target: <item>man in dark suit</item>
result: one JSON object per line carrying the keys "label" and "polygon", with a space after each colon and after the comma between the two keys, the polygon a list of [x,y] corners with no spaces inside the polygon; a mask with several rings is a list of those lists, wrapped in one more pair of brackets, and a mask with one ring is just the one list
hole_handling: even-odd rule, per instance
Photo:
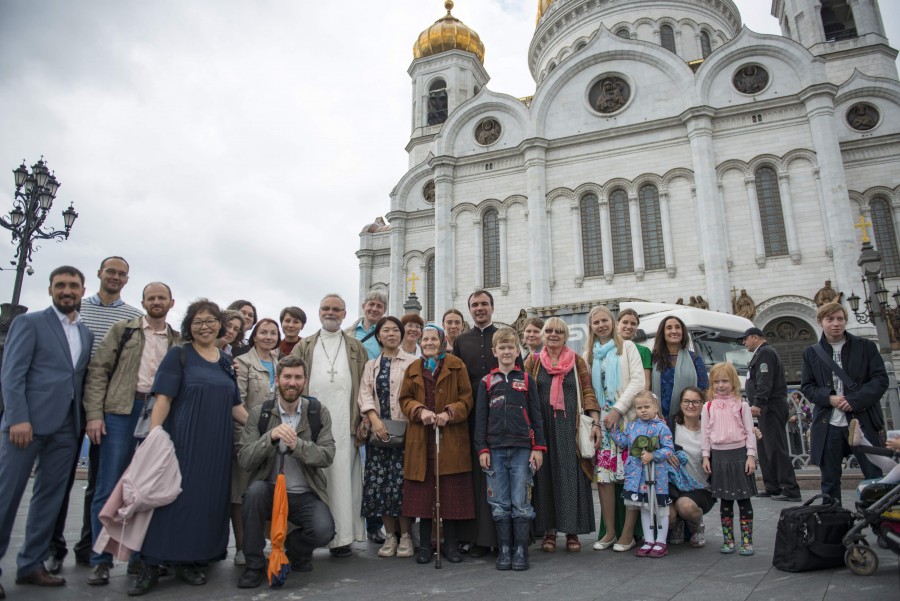
{"label": "man in dark suit", "polygon": [[[43,565],[57,515],[69,482],[70,471],[78,451],[83,384],[94,336],[81,321],[78,311],[84,292],[84,275],[75,267],[63,266],[51,272],[49,290],[53,305],[42,312],[21,315],[13,321],[6,342],[0,378],[5,406],[0,426],[0,560],[5,555],[18,508],[33,467],[37,463],[24,543],[17,557],[17,584],[34,584],[40,586],[62,586],[66,580],[49,574]],[[0,600],[6,596],[0,586]]]}

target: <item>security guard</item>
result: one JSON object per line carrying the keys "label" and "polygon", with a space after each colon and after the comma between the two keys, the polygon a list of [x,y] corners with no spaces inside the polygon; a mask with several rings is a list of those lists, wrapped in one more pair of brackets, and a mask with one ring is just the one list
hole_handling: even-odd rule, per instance
{"label": "security guard", "polygon": [[785,426],[788,418],[787,389],[782,362],[776,350],[766,342],[763,333],[759,328],[751,327],[744,333],[743,344],[750,351],[754,353],[748,367],[748,374],[745,386],[746,394],[753,416],[757,418],[759,427],[763,435],[759,456],[766,491],[757,496],[769,496],[777,500],[796,502],[802,500],[788,450]]}

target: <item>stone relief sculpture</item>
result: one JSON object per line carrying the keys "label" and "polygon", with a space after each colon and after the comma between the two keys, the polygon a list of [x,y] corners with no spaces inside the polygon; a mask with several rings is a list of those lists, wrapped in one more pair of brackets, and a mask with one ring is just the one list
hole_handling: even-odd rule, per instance
{"label": "stone relief sculpture", "polygon": [[613,76],[609,76],[601,79],[594,84],[589,92],[589,100],[592,107],[597,111],[604,114],[616,112],[624,106],[630,98],[631,92],[629,84],[621,77]]}
{"label": "stone relief sculpture", "polygon": [[769,81],[769,74],[763,67],[756,65],[743,65],[734,76],[733,81],[734,87],[740,92],[746,94],[756,94],[765,89]]}
{"label": "stone relief sculpture", "polygon": [[708,310],[709,309],[709,305],[707,301],[704,300],[702,296],[698,295],[697,294],[696,301],[696,307],[702,309]]}
{"label": "stone relief sculpture", "polygon": [[831,302],[841,302],[844,293],[839,293],[832,288],[830,280],[826,280],[823,287],[816,294],[813,299],[817,306],[818,307]]}
{"label": "stone relief sculpture", "polygon": [[737,298],[733,300],[733,313],[738,316],[744,317],[752,320],[756,314],[756,308],[753,299],[747,294],[746,289],[741,289],[740,294]]}
{"label": "stone relief sculpture", "polygon": [[866,103],[859,103],[852,106],[847,113],[847,123],[854,129],[860,131],[867,131],[872,129],[877,125],[880,116],[878,110],[870,104]]}
{"label": "stone relief sculpture", "polygon": [[482,145],[490,145],[498,140],[502,131],[501,125],[494,119],[487,119],[479,124],[476,129],[475,137],[477,142]]}
{"label": "stone relief sculpture", "polygon": [[435,185],[434,180],[429,180],[422,189],[422,193],[425,201],[431,204],[435,203]]}

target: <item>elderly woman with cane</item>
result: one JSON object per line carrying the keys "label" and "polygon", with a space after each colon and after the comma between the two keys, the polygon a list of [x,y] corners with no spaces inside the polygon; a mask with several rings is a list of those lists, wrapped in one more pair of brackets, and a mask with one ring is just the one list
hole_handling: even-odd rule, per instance
{"label": "elderly woman with cane", "polygon": [[457,547],[457,521],[475,518],[474,496],[470,474],[472,468],[467,417],[473,406],[471,386],[462,360],[446,352],[446,340],[443,330],[433,323],[424,327],[421,343],[423,356],[412,363],[406,372],[400,393],[400,407],[408,421],[404,461],[403,516],[420,519],[420,542],[415,554],[416,563],[430,563],[434,552],[431,539],[434,512],[438,502],[445,531],[441,552],[452,564],[463,561]]}

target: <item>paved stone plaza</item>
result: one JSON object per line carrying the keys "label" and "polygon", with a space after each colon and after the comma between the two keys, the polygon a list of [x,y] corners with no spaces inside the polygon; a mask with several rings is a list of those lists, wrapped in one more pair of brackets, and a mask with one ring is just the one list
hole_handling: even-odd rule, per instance
{"label": "paved stone plaza", "polygon": [[[531,548],[532,568],[525,573],[497,572],[491,557],[453,565],[443,561],[443,570],[415,564],[412,559],[378,559],[375,544],[355,544],[353,558],[332,559],[325,550],[316,552],[313,573],[291,574],[282,590],[235,588],[241,570],[229,560],[209,569],[207,586],[193,588],[169,576],[145,597],[149,601],[164,601],[188,599],[274,601],[308,599],[324,600],[487,599],[492,600],[538,598],[566,601],[601,599],[611,601],[702,600],[879,601],[900,599],[900,572],[896,555],[878,548],[881,563],[878,572],[870,577],[857,577],[845,569],[797,574],[784,573],[770,567],[777,519],[786,503],[764,499],[754,499],[755,556],[721,555],[717,550],[722,541],[716,508],[707,517],[707,546],[701,550],[684,546],[670,547],[670,555],[662,559],[637,559],[633,554],[591,550],[592,536],[582,536],[583,552],[569,555],[561,547],[554,555],[542,553],[536,545]],[[29,491],[21,507],[7,556],[2,560],[2,583],[11,601],[125,600],[127,583],[124,565],[113,569],[110,584],[104,588],[87,586],[88,568],[76,567],[70,554],[62,572],[68,582],[64,589],[44,589],[15,586],[15,556],[22,541]],[[67,537],[73,541],[80,520],[81,498],[79,481],[73,494]],[[845,489],[844,505],[851,508],[855,493]],[[806,499],[812,491],[802,491]]]}

